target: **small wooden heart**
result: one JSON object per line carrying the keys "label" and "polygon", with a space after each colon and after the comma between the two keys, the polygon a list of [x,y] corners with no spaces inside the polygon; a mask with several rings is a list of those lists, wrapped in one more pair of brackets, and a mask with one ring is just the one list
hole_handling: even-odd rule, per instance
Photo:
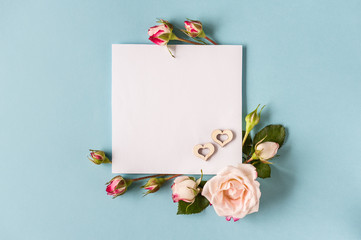
{"label": "small wooden heart", "polygon": [[[212,136],[213,141],[220,145],[222,147],[223,147],[228,144],[228,143],[232,141],[233,137],[233,134],[231,130],[227,130],[229,129],[223,131],[219,129],[212,131]],[[223,141],[219,138],[223,135],[227,135],[228,138],[225,140]]]}
{"label": "small wooden heart", "polygon": [[[215,150],[215,148],[213,144],[211,143],[207,143],[203,145],[199,144],[194,147],[193,150],[194,155],[206,161],[214,154]],[[205,150],[203,149],[207,149],[210,151],[205,155],[202,154],[202,150]]]}

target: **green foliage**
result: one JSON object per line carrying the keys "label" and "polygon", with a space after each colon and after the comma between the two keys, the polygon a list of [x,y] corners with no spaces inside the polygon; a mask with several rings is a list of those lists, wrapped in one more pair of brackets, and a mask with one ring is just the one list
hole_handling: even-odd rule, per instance
{"label": "green foliage", "polygon": [[199,187],[203,188],[207,181],[205,180],[204,180],[200,182]]}
{"label": "green foliage", "polygon": [[200,194],[199,193],[196,197],[194,202],[192,203],[188,203],[183,201],[179,201],[178,204],[178,210],[177,214],[194,214],[202,212],[204,209],[208,207],[210,203],[209,202],[205,197]]}
{"label": "green foliage", "polygon": [[[243,153],[248,156],[251,154],[252,148],[252,140],[250,135],[248,135],[246,139],[245,143],[242,149]],[[242,131],[242,139],[243,139],[245,135],[245,131]]]}
{"label": "green foliage", "polygon": [[283,145],[285,138],[286,133],[285,130],[284,126],[280,125],[268,125],[257,133],[254,138],[253,142],[256,144],[264,138],[263,142],[274,142],[278,143],[280,147]]}
{"label": "green foliage", "polygon": [[256,168],[258,175],[258,177],[263,178],[270,178],[271,176],[271,169],[269,165],[270,164],[262,163],[263,162],[256,160],[258,161],[253,164]]}

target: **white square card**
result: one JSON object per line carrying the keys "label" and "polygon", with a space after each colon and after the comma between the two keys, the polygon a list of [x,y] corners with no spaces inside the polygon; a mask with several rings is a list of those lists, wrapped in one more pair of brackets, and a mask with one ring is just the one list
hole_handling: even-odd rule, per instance
{"label": "white square card", "polygon": [[[155,45],[131,45],[113,44],[112,49],[112,166],[113,173],[145,174],[154,173],[167,173],[200,174],[201,168],[205,174],[214,174],[229,164],[235,165],[241,163],[242,157],[242,57],[242,46],[218,45],[174,45],[170,47],[176,58],[171,57],[166,48]],[[223,148],[212,141],[211,134],[214,129],[230,129],[235,135],[233,141]],[[212,142],[217,147],[214,154],[207,162],[193,155],[193,147],[198,144],[202,144]]]}

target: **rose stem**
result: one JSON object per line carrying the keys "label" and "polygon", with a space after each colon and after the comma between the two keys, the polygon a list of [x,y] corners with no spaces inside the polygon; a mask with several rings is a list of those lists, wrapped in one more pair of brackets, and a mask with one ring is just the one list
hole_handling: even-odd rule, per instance
{"label": "rose stem", "polygon": [[165,174],[155,174],[157,175],[152,175],[138,178],[134,179],[131,180],[133,181],[137,181],[149,178],[157,177],[167,175]]}
{"label": "rose stem", "polygon": [[209,38],[210,37],[205,36],[205,40],[206,39],[215,45],[218,45],[216,42]]}
{"label": "rose stem", "polygon": [[177,40],[189,43],[197,45],[203,45],[203,44],[196,42],[191,41],[189,40],[183,39],[178,37],[176,40]]}
{"label": "rose stem", "polygon": [[242,143],[242,147],[243,147],[247,138],[249,134],[249,132],[246,132]]}
{"label": "rose stem", "polygon": [[165,179],[167,181],[171,179],[179,176],[183,174],[177,174],[175,175],[174,175]]}

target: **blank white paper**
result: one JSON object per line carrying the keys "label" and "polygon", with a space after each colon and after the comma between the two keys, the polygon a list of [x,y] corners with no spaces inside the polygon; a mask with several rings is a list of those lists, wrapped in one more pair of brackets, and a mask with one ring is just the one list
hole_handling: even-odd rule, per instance
{"label": "blank white paper", "polygon": [[[112,50],[112,173],[142,174],[165,173],[200,174],[201,168],[205,174],[214,174],[227,165],[235,165],[241,163],[242,157],[242,46],[218,45],[174,45],[170,47],[176,58],[172,58],[165,47],[154,45],[113,44]],[[233,141],[223,148],[212,141],[211,134],[214,129],[230,129],[235,134]],[[193,147],[198,144],[202,144],[212,142],[217,149],[214,154],[207,162],[193,155]]]}

